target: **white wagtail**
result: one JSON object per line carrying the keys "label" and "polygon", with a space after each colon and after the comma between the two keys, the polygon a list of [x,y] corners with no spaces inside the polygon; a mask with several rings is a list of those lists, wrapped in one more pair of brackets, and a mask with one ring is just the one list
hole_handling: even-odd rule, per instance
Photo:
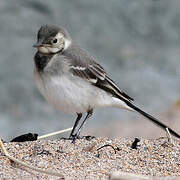
{"label": "white wagtail", "polygon": [[[95,58],[89,55],[87,51],[78,46],[71,38],[68,32],[64,28],[52,25],[44,25],[39,29],[37,37],[37,43],[34,45],[38,50],[34,57],[35,67],[34,73],[36,82],[39,89],[42,94],[47,100],[50,103],[57,109],[61,110],[67,113],[77,113],[77,117],[69,138],[71,139],[75,139],[79,136],[81,128],[85,122],[92,114],[94,108],[103,107],[115,107],[137,112],[144,116],[165,130],[168,128],[169,132],[180,139],[180,135],[170,128],[162,123],[158,120],[140,109],[132,103],[133,99],[120,89],[118,87],[105,71],[103,67],[97,62]],[[88,113],[75,134],[75,130],[84,112]]]}

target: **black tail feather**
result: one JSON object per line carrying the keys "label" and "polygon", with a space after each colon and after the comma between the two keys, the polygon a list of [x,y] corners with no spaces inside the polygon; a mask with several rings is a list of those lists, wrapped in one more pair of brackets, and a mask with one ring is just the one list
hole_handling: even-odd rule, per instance
{"label": "black tail feather", "polygon": [[166,130],[168,127],[168,129],[170,133],[171,134],[178,138],[180,138],[180,135],[170,128],[164,124],[162,123],[157,119],[145,112],[140,109],[139,108],[128,101],[127,100],[126,104],[133,109],[145,117],[151,121],[155,124],[162,128],[162,129]]}

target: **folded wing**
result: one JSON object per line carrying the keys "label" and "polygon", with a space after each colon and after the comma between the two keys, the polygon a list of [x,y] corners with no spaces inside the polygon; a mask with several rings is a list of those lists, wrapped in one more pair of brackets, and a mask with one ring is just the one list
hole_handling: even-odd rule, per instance
{"label": "folded wing", "polygon": [[88,64],[77,64],[77,62],[76,61],[76,65],[72,65],[70,66],[70,70],[73,74],[74,75],[82,78],[88,81],[93,85],[104,90],[105,91],[122,100],[124,99],[130,101],[131,101],[134,99],[132,98],[118,88],[118,87],[115,83],[108,75],[105,71],[103,67],[99,64],[94,61]]}

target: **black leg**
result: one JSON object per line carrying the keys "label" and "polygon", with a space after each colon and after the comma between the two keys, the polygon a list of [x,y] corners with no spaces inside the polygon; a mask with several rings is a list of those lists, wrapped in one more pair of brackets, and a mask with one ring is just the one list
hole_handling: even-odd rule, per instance
{"label": "black leg", "polygon": [[87,119],[91,117],[93,113],[93,109],[92,109],[88,111],[86,116],[79,128],[76,134],[75,133],[77,139],[78,135],[79,136],[82,128]]}
{"label": "black leg", "polygon": [[74,132],[79,122],[82,117],[82,113],[77,113],[78,116],[77,117],[72,130],[70,134],[69,139],[72,139],[74,135]]}

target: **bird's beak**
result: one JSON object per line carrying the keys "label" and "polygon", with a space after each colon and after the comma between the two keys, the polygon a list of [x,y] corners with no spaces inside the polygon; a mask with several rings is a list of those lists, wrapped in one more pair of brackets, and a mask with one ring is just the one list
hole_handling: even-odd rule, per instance
{"label": "bird's beak", "polygon": [[33,47],[37,48],[43,46],[42,42],[38,41],[37,43],[33,44]]}

